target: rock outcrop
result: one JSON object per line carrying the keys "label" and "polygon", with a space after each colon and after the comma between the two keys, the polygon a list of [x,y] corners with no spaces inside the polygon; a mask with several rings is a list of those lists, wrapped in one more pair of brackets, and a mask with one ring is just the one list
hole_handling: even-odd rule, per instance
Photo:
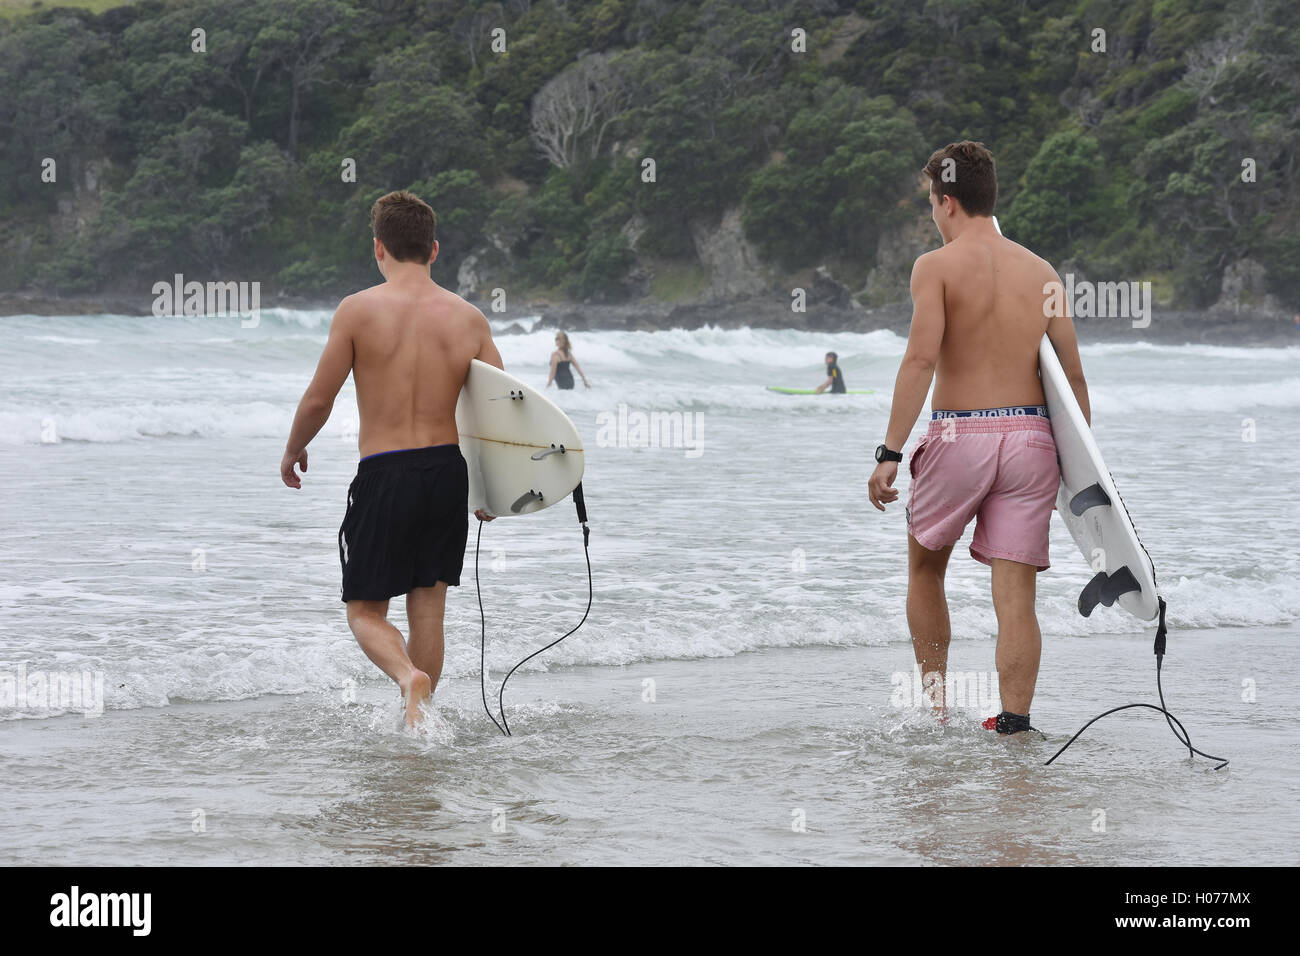
{"label": "rock outcrop", "polygon": [[1263,265],[1253,259],[1245,258],[1229,265],[1225,270],[1221,282],[1220,299],[1210,308],[1213,313],[1230,313],[1236,316],[1254,316],[1273,317],[1286,315],[1286,311],[1278,299],[1268,292],[1267,274]]}
{"label": "rock outcrop", "polygon": [[711,301],[747,297],[767,287],[769,283],[767,270],[761,262],[756,247],[745,237],[739,206],[726,210],[716,227],[693,222],[691,228],[692,236],[698,257],[709,274],[709,285],[704,298]]}

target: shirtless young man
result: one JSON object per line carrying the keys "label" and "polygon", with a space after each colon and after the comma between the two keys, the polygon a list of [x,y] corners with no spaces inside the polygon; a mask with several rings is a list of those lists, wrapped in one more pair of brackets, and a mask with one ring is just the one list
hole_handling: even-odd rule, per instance
{"label": "shirtless young man", "polygon": [[[440,676],[444,655],[443,619],[448,585],[459,585],[467,536],[467,469],[459,450],[454,408],[473,358],[503,368],[486,319],[479,310],[431,280],[429,269],[438,254],[435,213],[410,192],[393,192],[378,199],[371,210],[375,259],[385,282],[344,298],[335,313],[317,370],[298,407],[281,465],[281,478],[291,489],[302,487],[294,464],[307,471],[307,446],[327,421],[336,396],[351,371],[360,415],[358,472],[349,489],[347,510],[338,535],[348,623],[365,654],[402,688],[408,725],[415,725]],[[386,618],[390,598],[405,593],[410,633],[409,643]]]}
{"label": "shirtless young man", "polygon": [[1027,730],[1042,643],[1035,612],[1035,575],[1048,567],[1048,527],[1059,482],[1059,467],[1038,370],[1038,347],[1044,331],[1049,336],[1086,418],[1091,414],[1072,319],[1046,316],[1044,286],[1061,280],[1049,263],[999,234],[991,218],[998,193],[993,158],[983,144],[964,141],[937,150],[926,165],[932,216],[945,245],[918,258],[910,278],[914,311],[908,345],[897,376],[888,430],[869,483],[869,499],[879,511],[899,496],[893,487],[902,450],[934,380],[932,419],[927,433],[913,449],[910,462],[908,622],[921,675],[942,696],[951,631],[943,580],[951,550],[972,518],[977,520],[971,556],[992,567],[992,596],[998,623],[996,660],[1003,711],[991,724],[1002,734]]}

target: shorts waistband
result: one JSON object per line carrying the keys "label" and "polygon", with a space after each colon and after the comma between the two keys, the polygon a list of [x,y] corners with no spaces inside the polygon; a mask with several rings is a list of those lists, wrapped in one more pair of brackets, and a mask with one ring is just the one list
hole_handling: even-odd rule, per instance
{"label": "shorts waistband", "polygon": [[931,420],[954,418],[999,418],[1033,416],[1049,418],[1047,405],[1037,405],[1035,406],[1016,406],[958,411],[937,409],[932,411]]}
{"label": "shorts waistband", "polygon": [[947,436],[955,434],[988,433],[1004,433],[1022,431],[1033,431],[1052,435],[1050,419],[1035,415],[1020,415],[1022,416],[965,417],[933,419],[929,422],[927,436]]}
{"label": "shorts waistband", "polygon": [[396,450],[372,454],[361,459],[358,465],[358,473],[366,472],[391,467],[406,467],[454,459],[461,456],[459,445],[452,443],[417,448]]}

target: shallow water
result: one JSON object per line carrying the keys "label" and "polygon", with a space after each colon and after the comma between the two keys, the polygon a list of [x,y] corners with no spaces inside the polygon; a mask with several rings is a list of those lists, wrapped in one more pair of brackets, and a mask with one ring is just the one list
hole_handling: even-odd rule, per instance
{"label": "shallow water", "polygon": [[[0,366],[0,509],[0,669],[101,672],[107,714],[94,720],[48,707],[0,707],[5,773],[0,786],[0,858],[10,862],[898,862],[1295,862],[1300,841],[1284,734],[1294,733],[1297,675],[1300,350],[1134,344],[1085,346],[1098,440],[1154,560],[1171,616],[1165,692],[1199,748],[1233,759],[1225,772],[1187,757],[1153,711],[1110,716],[1048,769],[1046,744],[998,740],[967,714],[945,726],[890,705],[892,675],[911,667],[903,610],[905,524],[900,506],[881,517],[866,502],[865,487],[903,341],[887,332],[851,336],[751,330],[575,334],[575,349],[595,387],[556,396],[588,438],[587,494],[596,600],[587,626],[511,680],[513,739],[501,739],[478,704],[478,621],[470,547],[463,587],[449,598],[447,679],[439,693],[444,734],[415,740],[396,730],[395,692],[355,646],[342,617],[335,536],[357,455],[350,384],[312,452],[302,493],[282,488],[276,471],[291,415],[325,338],[322,313],[267,313],[259,329],[241,329],[237,319],[9,318]],[[1052,529],[1053,568],[1039,577],[1040,617],[1048,643],[1033,717],[1058,743],[1110,705],[1154,698],[1149,630],[1112,608],[1081,619],[1072,604],[1089,573],[1059,522]],[[567,505],[484,529],[482,572],[492,678],[578,621],[587,597],[579,528]],[[988,572],[957,548],[950,573],[954,669],[992,670]],[[627,447],[614,427],[625,411],[691,413],[693,447]],[[876,388],[871,397],[779,396],[761,384],[816,385],[824,350],[837,349],[850,388]],[[501,337],[507,368],[541,386],[550,335]],[[1106,833],[1093,832],[1095,810],[1106,809]]]}
{"label": "shallow water", "polygon": [[[1175,634],[1164,676],[1166,699],[1199,748],[1232,761],[1222,772],[1201,757],[1190,761],[1154,711],[1130,712],[1101,720],[1050,767],[1042,765],[1086,719],[1123,702],[1155,699],[1150,649],[1125,637],[1093,637],[1049,646],[1034,719],[1052,738],[1000,738],[978,726],[976,714],[955,710],[944,727],[924,712],[890,706],[891,677],[909,664],[907,647],[763,649],[733,658],[573,668],[522,678],[507,700],[514,737],[500,737],[480,708],[477,681],[462,678],[443,688],[438,732],[416,737],[400,729],[395,700],[381,688],[364,690],[353,704],[327,693],[110,713],[102,718],[25,721],[7,731],[9,771],[1,787],[0,860],[9,863],[239,863],[976,864],[1296,864],[1300,834],[1294,803],[1293,721],[1265,699],[1244,705],[1238,675],[1256,674],[1260,657],[1285,661],[1275,680],[1295,684],[1294,630]],[[971,641],[954,656],[954,667],[989,667],[992,641]],[[654,680],[654,701],[645,700],[646,680]]]}

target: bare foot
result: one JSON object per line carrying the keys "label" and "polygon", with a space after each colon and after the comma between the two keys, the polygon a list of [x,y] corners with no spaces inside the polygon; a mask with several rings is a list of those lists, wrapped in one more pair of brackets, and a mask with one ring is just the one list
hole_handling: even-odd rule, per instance
{"label": "bare foot", "polygon": [[407,726],[413,728],[419,725],[424,718],[420,706],[429,700],[432,689],[432,683],[428,674],[422,671],[414,670],[406,683],[402,688],[403,696],[405,703],[405,718]]}

